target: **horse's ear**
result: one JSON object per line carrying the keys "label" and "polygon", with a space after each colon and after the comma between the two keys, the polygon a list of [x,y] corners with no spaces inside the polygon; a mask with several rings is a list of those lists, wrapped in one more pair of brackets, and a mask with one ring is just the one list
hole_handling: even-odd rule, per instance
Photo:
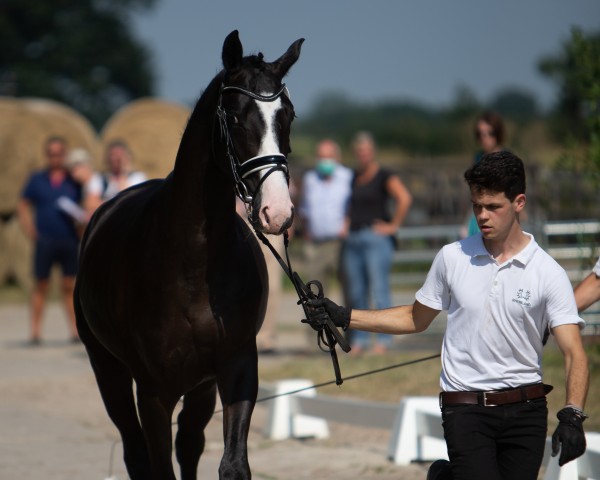
{"label": "horse's ear", "polygon": [[304,41],[304,37],[295,41],[281,57],[272,63],[274,67],[274,71],[281,79],[285,76],[291,67],[298,59],[300,54],[301,46]]}
{"label": "horse's ear", "polygon": [[223,64],[226,70],[233,70],[241,64],[243,53],[243,48],[238,35],[238,31],[234,29],[226,38],[223,45],[222,58]]}

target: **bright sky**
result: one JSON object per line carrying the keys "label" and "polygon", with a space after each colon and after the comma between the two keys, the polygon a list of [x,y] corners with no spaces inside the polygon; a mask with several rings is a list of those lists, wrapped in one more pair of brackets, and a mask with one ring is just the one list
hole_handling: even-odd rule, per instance
{"label": "bright sky", "polygon": [[458,85],[469,86],[482,101],[489,100],[501,87],[518,86],[533,92],[544,107],[554,102],[557,87],[537,71],[537,62],[543,55],[559,53],[563,41],[568,40],[572,26],[578,26],[586,32],[600,31],[600,0],[505,0],[497,2],[478,0],[301,0],[293,2],[277,0],[220,0],[213,2],[194,0],[159,0],[153,12],[135,15],[134,24],[140,36],[154,51],[159,96],[168,100],[189,104],[193,103],[214,75],[222,68],[221,53],[224,38],[234,29],[239,30],[245,54],[263,52],[267,61],[276,60],[296,38],[306,38],[300,59],[286,78],[298,114],[306,112],[321,93],[333,90],[345,93],[359,102],[394,98],[408,98],[439,106],[452,102]]}

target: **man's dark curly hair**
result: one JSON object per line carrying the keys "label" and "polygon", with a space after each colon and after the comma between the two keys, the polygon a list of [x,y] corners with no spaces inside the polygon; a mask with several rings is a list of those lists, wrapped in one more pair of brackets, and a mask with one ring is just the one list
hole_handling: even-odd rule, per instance
{"label": "man's dark curly hair", "polygon": [[480,161],[471,167],[464,173],[464,177],[470,188],[478,192],[487,191],[497,193],[504,193],[507,198],[512,202],[518,194],[524,194],[526,190],[526,178],[524,165],[521,159],[512,153],[507,151],[502,151],[483,155]]}

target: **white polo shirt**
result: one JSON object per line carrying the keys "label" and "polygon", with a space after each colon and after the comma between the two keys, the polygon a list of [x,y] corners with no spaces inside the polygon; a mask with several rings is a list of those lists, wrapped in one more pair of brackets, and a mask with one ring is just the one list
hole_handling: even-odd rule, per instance
{"label": "white polo shirt", "polygon": [[529,244],[515,256],[499,265],[486,249],[479,233],[463,240],[444,246],[437,255],[423,286],[415,295],[418,302],[436,310],[448,310],[448,320],[442,348],[442,369],[440,383],[442,391],[489,390],[514,387],[541,381],[542,337],[547,326],[552,328],[565,324],[579,324],[581,329],[586,324],[578,315],[572,287],[564,269],[538,245],[532,235]]}
{"label": "white polo shirt", "polygon": [[599,257],[592,271],[596,276],[600,277],[600,257]]}

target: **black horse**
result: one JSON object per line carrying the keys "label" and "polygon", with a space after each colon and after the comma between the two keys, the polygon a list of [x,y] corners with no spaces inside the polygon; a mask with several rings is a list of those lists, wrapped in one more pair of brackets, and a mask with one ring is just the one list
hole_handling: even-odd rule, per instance
{"label": "black horse", "polygon": [[197,465],[205,444],[204,430],[215,409],[217,388],[223,405],[224,454],[219,467],[219,478],[251,478],[247,455],[247,438],[258,386],[256,335],[264,316],[268,292],[265,261],[254,235],[236,213],[234,191],[247,203],[250,220],[257,231],[281,235],[291,224],[294,210],[289,197],[286,156],[290,152],[289,133],[294,111],[282,79],[298,58],[303,38],[293,43],[278,60],[267,64],[261,54],[245,57],[236,30],[225,39],[222,55],[224,69],[213,79],[196,104],[183,135],[172,173],[165,179],[153,180],[129,189],[102,206],[93,217],[83,237],[75,296],[77,323],[81,340],[85,344],[107,412],[121,434],[127,471],[132,480],[175,479],[172,462],[172,413],[180,398],[184,396],[175,443],[182,480],[196,479]]}

